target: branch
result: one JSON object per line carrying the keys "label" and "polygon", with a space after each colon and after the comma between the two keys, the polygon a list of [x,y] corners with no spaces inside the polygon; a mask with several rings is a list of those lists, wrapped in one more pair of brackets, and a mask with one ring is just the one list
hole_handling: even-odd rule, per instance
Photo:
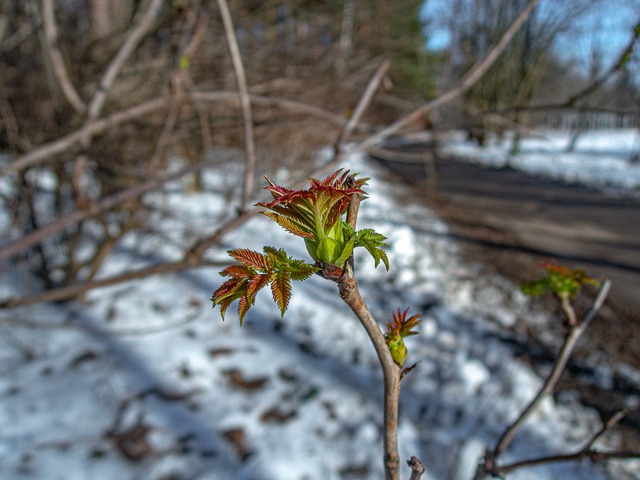
{"label": "branch", "polygon": [[121,283],[138,279],[145,278],[152,275],[176,272],[192,268],[214,267],[227,266],[229,262],[212,261],[195,258],[191,256],[187,256],[183,259],[178,261],[154,265],[97,280],[75,284],[55,289],[24,297],[17,297],[0,300],[0,309],[5,309],[14,308],[44,302],[67,300],[94,289],[107,286],[112,286]]}
{"label": "branch", "polygon": [[425,471],[424,467],[420,460],[413,455],[407,463],[412,470],[412,474],[409,480],[420,480]]}
{"label": "branch", "polygon": [[83,117],[87,110],[86,106],[70,80],[66,66],[58,45],[58,35],[53,4],[53,0],[43,0],[43,19],[46,38],[45,47],[45,52],[49,55],[54,67],[54,73],[59,83],[65,97],[70,104]]}
{"label": "branch", "polygon": [[554,363],[552,370],[539,391],[515,421],[506,429],[493,451],[486,454],[484,472],[490,472],[501,470],[496,465],[497,459],[511,443],[514,437],[531,414],[537,409],[544,398],[553,391],[561,375],[578,340],[602,305],[609,291],[611,282],[606,279],[601,286],[591,308],[585,315],[582,321],[570,326],[563,345]]}
{"label": "branch", "polygon": [[618,57],[615,63],[611,66],[609,70],[596,79],[589,85],[568,99],[564,104],[564,106],[572,106],[581,98],[586,96],[601,87],[609,78],[613,74],[624,66],[628,62],[636,42],[640,36],[640,19],[634,28],[633,35],[629,42]]}
{"label": "branch", "polygon": [[[352,261],[348,261],[345,267],[345,271],[339,282],[340,295],[343,300],[351,309],[360,321],[371,341],[377,354],[383,372],[384,392],[384,463],[387,480],[397,480],[399,473],[399,459],[397,443],[398,412],[400,389],[400,379],[401,369],[394,361],[383,334],[379,327],[377,322],[362,299],[353,271]],[[359,205],[361,199],[359,195],[353,195],[347,216],[347,221],[351,227],[355,229]]]}
{"label": "branch", "polygon": [[503,466],[499,468],[499,473],[504,474],[520,468],[545,464],[578,461],[588,458],[593,462],[602,462],[614,459],[627,459],[640,458],[640,451],[625,451],[601,452],[592,448],[594,443],[607,431],[613,428],[624,416],[623,411],[617,413],[604,424],[600,430],[593,435],[587,442],[583,448],[573,453],[536,458],[518,462]]}
{"label": "branch", "polygon": [[[81,128],[58,139],[40,146],[26,154],[19,156],[12,162],[0,170],[0,177],[12,172],[24,169],[38,164],[81,143],[87,135],[94,136],[101,133],[107,129],[156,111],[165,108],[170,101],[171,96],[165,96],[145,102],[130,108],[113,113],[101,119],[89,123]],[[318,117],[338,126],[344,125],[345,119],[326,110],[305,103],[274,97],[251,95],[250,99],[254,104],[276,107],[294,112]],[[239,93],[226,91],[210,91],[208,92],[194,92],[190,94],[194,101],[212,102],[235,101],[239,100]]]}
{"label": "branch", "polygon": [[110,89],[117,76],[128,59],[138,44],[151,28],[163,4],[163,0],[152,0],[137,26],[129,33],[124,43],[121,47],[112,61],[107,68],[99,84],[99,86],[89,106],[88,113],[89,120],[95,120],[100,115]]}
{"label": "branch", "polygon": [[81,143],[87,135],[93,136],[118,125],[156,111],[166,107],[167,98],[161,97],[112,114],[90,123],[79,129],[56,140],[45,144],[38,147],[26,154],[18,157],[12,162],[0,170],[0,177],[6,175],[11,172],[21,170],[43,162],[52,156],[63,152]]}
{"label": "branch", "polygon": [[96,216],[128,200],[136,198],[143,194],[160,188],[167,182],[180,178],[185,175],[202,169],[209,165],[209,162],[202,162],[175,173],[162,175],[158,177],[131,188],[101,199],[89,209],[75,211],[31,233],[0,248],[0,260],[10,259],[26,249],[31,247],[67,228],[80,222],[86,218]]}
{"label": "branch", "polygon": [[253,193],[256,160],[255,157],[255,147],[251,106],[244,68],[238,45],[232,20],[226,0],[218,0],[218,4],[224,25],[225,33],[235,73],[239,91],[242,110],[244,130],[246,161],[246,165],[242,200],[240,209],[245,210],[246,206],[249,202]]}
{"label": "branch", "polygon": [[406,126],[422,118],[426,113],[454,100],[464,94],[473,87],[494,63],[528,18],[537,4],[537,0],[531,0],[513,23],[504,33],[496,45],[491,48],[465,75],[458,86],[444,93],[433,100],[426,103],[419,108],[368,138],[349,151],[349,153],[363,150],[384,138],[397,132]]}
{"label": "branch", "polygon": [[370,104],[373,98],[373,97],[390,66],[390,60],[384,60],[378,68],[373,76],[370,80],[365,90],[361,96],[355,108],[353,113],[341,131],[336,142],[336,150],[339,151],[346,138],[347,140],[359,122],[366,109]]}

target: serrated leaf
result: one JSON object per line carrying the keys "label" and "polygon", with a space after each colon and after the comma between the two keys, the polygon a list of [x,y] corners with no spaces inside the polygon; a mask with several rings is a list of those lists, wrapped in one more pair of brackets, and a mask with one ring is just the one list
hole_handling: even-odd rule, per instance
{"label": "serrated leaf", "polygon": [[287,253],[284,249],[278,249],[274,247],[266,246],[263,249],[265,253],[270,259],[275,268],[278,269],[282,268],[284,266],[289,264],[291,260]]}
{"label": "serrated leaf", "polygon": [[268,217],[274,221],[284,229],[289,232],[297,236],[305,238],[313,238],[314,234],[308,231],[308,226],[302,222],[296,219],[273,212],[269,211],[261,212],[261,214]]}
{"label": "serrated leaf", "polygon": [[267,258],[263,255],[257,252],[247,249],[234,249],[227,252],[233,258],[240,263],[258,270],[266,270],[270,268]]}
{"label": "serrated leaf", "polygon": [[233,278],[223,283],[214,293],[212,297],[213,307],[219,304],[222,321],[224,321],[226,311],[232,302],[243,296],[246,280],[236,279],[238,278]]}
{"label": "serrated leaf", "polygon": [[380,247],[386,246],[386,237],[371,229],[364,229],[356,232],[356,246],[362,246],[367,250],[374,260],[374,263],[377,268],[381,260],[384,264],[388,272],[389,269],[389,262],[387,254]]}
{"label": "serrated leaf", "polygon": [[251,278],[255,275],[256,271],[252,268],[244,265],[239,264],[235,264],[225,268],[220,273],[221,276],[226,276],[238,278]]}
{"label": "serrated leaf", "polygon": [[291,278],[289,272],[285,270],[281,270],[273,272],[270,280],[273,299],[279,308],[282,316],[284,315],[289,303],[291,295]]}
{"label": "serrated leaf", "polygon": [[295,281],[300,281],[304,280],[308,278],[320,270],[320,268],[313,265],[308,264],[301,260],[293,260],[290,264],[290,271],[291,279]]}
{"label": "serrated leaf", "polygon": [[222,320],[231,303],[238,299],[238,313],[241,326],[247,313],[254,304],[258,292],[269,284],[271,284],[272,295],[282,314],[286,311],[291,297],[291,280],[304,280],[320,269],[319,268],[288,256],[285,250],[272,247],[263,247],[264,255],[247,249],[230,250],[229,254],[240,263],[225,268],[220,273],[231,278],[223,283],[213,294],[212,301],[214,306],[220,306]]}

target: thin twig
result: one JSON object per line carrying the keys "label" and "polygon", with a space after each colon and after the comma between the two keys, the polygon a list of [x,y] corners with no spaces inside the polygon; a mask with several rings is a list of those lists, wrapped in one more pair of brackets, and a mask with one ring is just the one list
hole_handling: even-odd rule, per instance
{"label": "thin twig", "polygon": [[425,472],[425,467],[417,457],[413,456],[407,462],[412,471],[411,475],[410,480],[419,480]]}
{"label": "thin twig", "polygon": [[67,215],[62,218],[36,230],[31,233],[0,248],[0,260],[10,259],[26,249],[31,247],[73,225],[87,218],[96,216],[124,202],[138,197],[146,193],[160,188],[167,182],[178,179],[187,174],[198,171],[212,164],[208,162],[202,162],[175,173],[165,174],[128,189],[103,198],[89,209],[85,210],[78,210]]}
{"label": "thin twig", "polygon": [[586,443],[584,447],[577,451],[566,454],[534,458],[505,465],[498,468],[500,474],[505,474],[520,468],[544,464],[576,461],[580,461],[587,457],[594,462],[601,462],[613,459],[623,459],[640,458],[640,451],[623,451],[603,452],[593,449],[593,444],[605,433],[615,427],[624,416],[626,412],[620,411],[614,415],[595,433],[591,437]]}
{"label": "thin twig", "polygon": [[228,45],[235,73],[239,91],[243,117],[246,163],[243,192],[240,210],[244,211],[252,196],[255,178],[255,170],[256,164],[252,114],[251,105],[244,68],[232,20],[226,0],[217,0],[222,18]]}
{"label": "thin twig", "polygon": [[516,434],[528,418],[539,406],[542,401],[548,394],[552,392],[566,366],[570,356],[578,340],[588,326],[590,322],[602,305],[610,289],[610,280],[605,280],[601,286],[591,308],[580,323],[570,327],[567,334],[563,345],[555,361],[551,371],[540,390],[518,417],[505,431],[492,452],[489,452],[485,463],[486,471],[491,471],[498,468],[496,464],[498,458],[510,444]]}
{"label": "thin twig", "polygon": [[528,18],[537,4],[537,0],[531,0],[505,32],[500,39],[465,75],[458,85],[433,100],[426,103],[411,113],[403,117],[382,130],[366,139],[348,152],[361,151],[383,139],[399,131],[406,126],[422,118],[426,113],[454,100],[462,95],[472,88],[495,62]]}
{"label": "thin twig", "polygon": [[166,107],[167,98],[161,97],[109,115],[98,120],[87,124],[83,127],[52,142],[47,143],[38,147],[26,154],[18,157],[12,162],[0,170],[0,177],[5,175],[13,171],[21,170],[38,164],[57,154],[61,153],[79,144],[88,135],[92,136],[123,123],[140,117],[156,111]]}
{"label": "thin twig", "polygon": [[46,38],[45,47],[45,51],[49,56],[53,64],[54,69],[54,74],[58,81],[65,97],[72,107],[82,116],[86,113],[87,107],[77,92],[70,79],[68,73],[64,60],[59,48],[57,27],[54,13],[53,0],[43,0],[43,20]]}
{"label": "thin twig", "polygon": [[[369,310],[361,296],[353,270],[352,262],[348,261],[345,267],[345,271],[339,282],[340,296],[351,309],[360,321],[371,341],[378,356],[383,373],[384,391],[384,463],[386,480],[398,480],[399,470],[399,459],[397,443],[398,412],[400,389],[400,380],[401,368],[394,362],[382,332],[379,327],[377,322]],[[361,197],[356,194],[352,198],[347,215],[347,223],[355,230]]]}
{"label": "thin twig", "polygon": [[16,308],[22,306],[45,302],[64,300],[72,298],[94,289],[148,277],[152,275],[171,273],[193,268],[201,268],[227,266],[228,262],[211,261],[188,256],[180,260],[163,264],[152,265],[136,270],[127,272],[102,279],[75,284],[55,289],[24,297],[8,298],[0,301],[0,309]]}
{"label": "thin twig", "polygon": [[163,4],[163,0],[152,0],[139,22],[133,30],[131,30],[123,44],[107,68],[99,83],[99,86],[92,99],[88,111],[88,116],[91,121],[97,119],[101,112],[107,97],[109,91],[122,68],[139,43],[150,30],[159,14]]}
{"label": "thin twig", "polygon": [[[43,162],[53,156],[68,150],[77,145],[88,135],[94,136],[120,124],[160,110],[166,107],[170,100],[171,96],[163,96],[111,114],[93,122],[52,142],[47,143],[35,148],[28,153],[17,157],[9,164],[0,170],[0,177],[12,172],[28,168]],[[251,101],[256,104],[275,107],[302,114],[315,116],[341,127],[346,122],[344,118],[312,105],[282,98],[251,95]],[[206,91],[202,92],[191,92],[191,98],[197,102],[231,102],[239,100],[239,93],[228,91]]]}
{"label": "thin twig", "polygon": [[335,144],[335,148],[339,151],[343,143],[348,139],[355,128],[360,121],[364,113],[371,102],[382,80],[386,74],[390,66],[390,60],[384,60],[378,68],[368,83],[366,88],[359,100],[351,116],[341,131]]}

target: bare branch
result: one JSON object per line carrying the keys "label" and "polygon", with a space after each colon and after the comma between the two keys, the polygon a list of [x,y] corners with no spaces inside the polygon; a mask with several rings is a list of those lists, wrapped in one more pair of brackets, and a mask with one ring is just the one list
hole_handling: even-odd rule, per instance
{"label": "bare branch", "polygon": [[412,471],[411,475],[410,480],[420,480],[425,471],[425,467],[417,457],[413,456],[407,462]]}
{"label": "bare branch", "polygon": [[620,411],[611,417],[602,427],[598,432],[594,433],[582,449],[568,454],[540,457],[517,462],[499,467],[499,473],[504,474],[520,468],[544,464],[578,461],[588,458],[593,462],[602,462],[614,459],[627,459],[640,458],[640,451],[623,451],[601,452],[593,448],[593,444],[605,433],[614,427],[625,415],[624,411]]}
{"label": "bare branch", "polygon": [[99,84],[99,86],[89,106],[88,115],[90,120],[95,120],[100,115],[110,89],[113,83],[127,60],[131,55],[136,47],[152,27],[156,18],[158,17],[163,4],[163,0],[152,0],[137,26],[129,33],[125,41],[110,64],[107,68]]}
{"label": "bare branch", "polygon": [[[612,66],[603,74],[583,89],[572,96],[564,104],[564,106],[572,106],[580,99],[600,88],[615,72],[619,70],[628,62],[636,42],[640,36],[640,28],[636,26],[633,31],[633,35],[629,42],[622,51]],[[636,24],[640,26],[640,18]]]}
{"label": "bare branch", "polygon": [[238,45],[232,20],[226,0],[218,0],[218,4],[224,25],[227,41],[235,73],[239,91],[243,117],[246,163],[242,200],[240,209],[244,211],[252,196],[254,184],[256,159],[251,106],[244,68]]}
{"label": "bare branch", "polygon": [[13,298],[5,299],[0,301],[0,309],[8,308],[12,308],[44,302],[64,300],[72,298],[94,289],[102,287],[114,285],[125,282],[148,277],[153,275],[177,272],[187,269],[194,268],[214,267],[227,266],[228,262],[210,261],[187,256],[186,258],[178,261],[153,265],[146,267],[101,279],[67,286],[24,297]]}
{"label": "bare branch", "polygon": [[87,210],[78,210],[31,233],[0,248],[0,260],[6,260],[39,243],[43,240],[89,217],[95,216],[124,202],[138,197],[145,193],[161,188],[167,182],[180,178],[185,175],[202,169],[211,164],[207,162],[202,162],[175,173],[163,175],[110,196],[102,199]]}
{"label": "bare branch", "polygon": [[[170,101],[170,97],[161,97],[112,114],[90,123],[81,128],[54,141],[40,146],[26,154],[18,157],[12,162],[0,170],[0,176],[16,171],[33,166],[46,160],[52,156],[63,152],[81,143],[86,135],[93,136],[118,125],[165,108]],[[322,109],[305,103],[280,98],[251,95],[251,101],[259,105],[272,106],[298,113],[315,116],[323,119],[338,126],[342,126],[346,122],[344,118]],[[195,101],[211,102],[234,101],[240,100],[238,92],[218,91],[210,91],[208,92],[191,92],[191,98]]]}
{"label": "bare branch", "polygon": [[390,135],[394,134],[406,126],[422,118],[426,113],[454,100],[465,93],[474,86],[493,64],[516,34],[530,15],[538,1],[531,0],[513,23],[504,33],[496,45],[491,48],[465,75],[458,86],[444,93],[433,100],[426,103],[411,113],[393,123],[376,134],[371,136],[353,148],[348,152],[361,151]]}
{"label": "bare branch", "polygon": [[56,140],[38,147],[26,154],[18,157],[12,162],[0,170],[0,176],[3,176],[13,171],[21,170],[35,165],[44,161],[52,156],[63,152],[81,143],[87,135],[93,136],[110,128],[161,109],[165,108],[167,100],[161,97],[112,114],[90,123],[79,129]]}
{"label": "bare branch", "polygon": [[57,27],[54,13],[53,0],[43,0],[43,19],[46,38],[46,42],[44,42],[46,54],[48,54],[54,66],[54,73],[59,83],[65,97],[70,104],[80,115],[84,115],[88,109],[70,80],[65,63],[59,48]]}
{"label": "bare branch", "polygon": [[556,359],[549,375],[536,395],[518,417],[505,431],[492,452],[488,452],[485,460],[484,471],[497,471],[502,468],[496,466],[496,462],[498,458],[510,444],[518,431],[529,417],[539,406],[542,401],[548,394],[552,392],[566,366],[570,356],[578,340],[588,326],[590,322],[602,305],[607,295],[610,288],[610,280],[605,280],[601,286],[591,308],[582,321],[570,326],[562,347]]}
{"label": "bare branch", "polygon": [[355,108],[353,113],[341,131],[336,142],[336,150],[340,150],[342,145],[349,137],[359,122],[366,109],[370,104],[381,82],[390,66],[390,60],[384,60],[374,74],[360,98]]}
{"label": "bare branch", "polygon": [[[400,380],[401,368],[394,361],[383,334],[379,327],[377,322],[369,310],[361,296],[353,270],[352,261],[346,263],[344,274],[339,282],[340,295],[343,300],[352,310],[364,328],[373,344],[383,372],[384,386],[384,460],[386,480],[398,480],[399,470],[399,459],[397,443],[398,412],[400,389]],[[347,221],[351,227],[355,229],[359,205],[361,199],[359,195],[353,195],[347,216]]]}

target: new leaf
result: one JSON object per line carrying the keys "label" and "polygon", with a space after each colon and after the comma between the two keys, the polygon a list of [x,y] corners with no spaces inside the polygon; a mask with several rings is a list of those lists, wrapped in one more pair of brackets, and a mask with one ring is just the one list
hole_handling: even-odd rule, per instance
{"label": "new leaf", "polygon": [[231,303],[238,299],[238,315],[242,326],[245,317],[250,308],[254,305],[257,293],[263,288],[270,284],[273,298],[283,315],[287,308],[291,297],[291,280],[304,280],[316,272],[318,268],[296,259],[289,257],[283,249],[276,249],[272,247],[264,247],[264,254],[246,249],[235,249],[228,252],[238,263],[223,269],[219,274],[229,277],[213,294],[212,299],[214,308],[219,304],[222,320]]}

